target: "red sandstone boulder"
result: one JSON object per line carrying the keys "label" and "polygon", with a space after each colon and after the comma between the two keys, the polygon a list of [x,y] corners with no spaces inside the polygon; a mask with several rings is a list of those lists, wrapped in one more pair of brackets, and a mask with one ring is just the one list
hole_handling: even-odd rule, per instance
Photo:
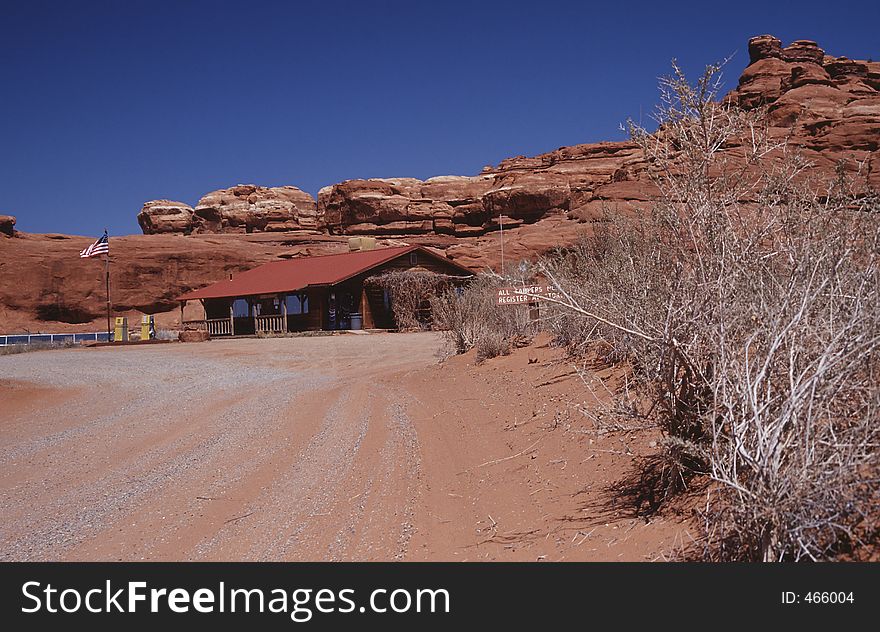
{"label": "red sandstone boulder", "polygon": [[822,64],[832,79],[843,80],[854,77],[867,78],[869,74],[868,70],[869,64],[849,59],[845,57],[827,57]]}
{"label": "red sandstone boulder", "polygon": [[422,198],[444,202],[454,207],[473,202],[478,199],[493,187],[494,177],[490,176],[440,176],[427,179],[421,184],[419,193]]}
{"label": "red sandstone boulder", "polygon": [[16,222],[16,217],[9,215],[4,215],[0,214],[0,234],[10,237],[14,236],[14,226]]}
{"label": "red sandstone boulder", "polygon": [[229,233],[278,232],[304,230],[316,231],[318,227],[315,201],[312,196],[294,186],[264,187],[253,185],[238,185],[234,187],[211,192],[200,199],[194,210],[195,233]]}
{"label": "red sandstone boulder", "polygon": [[777,57],[767,57],[754,62],[744,70],[740,78],[736,93],[738,105],[745,108],[754,108],[767,103],[772,103],[783,93],[782,82],[790,79],[791,73],[791,64]]}
{"label": "red sandstone boulder", "polygon": [[812,62],[818,64],[822,64],[825,57],[825,53],[813,40],[796,40],[782,50],[782,58],[790,62]]}
{"label": "red sandstone boulder", "polygon": [[144,234],[190,234],[195,226],[193,208],[182,202],[166,200],[153,200],[145,203],[137,217],[138,222]]}
{"label": "red sandstone boulder", "polygon": [[518,219],[536,221],[548,213],[568,208],[570,194],[566,182],[555,179],[534,178],[526,179],[513,179],[511,183],[494,188],[483,197],[483,206],[486,212],[486,221],[494,222],[495,216],[504,215]]}
{"label": "red sandstone boulder", "polygon": [[178,338],[180,342],[202,342],[210,340],[210,335],[208,331],[204,330],[185,330],[179,332]]}
{"label": "red sandstone boulder", "polygon": [[345,234],[362,234],[369,228],[376,234],[416,234],[435,231],[435,225],[439,220],[441,232],[449,232],[449,221],[454,217],[457,207],[475,203],[479,194],[490,186],[491,179],[462,177],[445,177],[423,181],[411,178],[387,179],[352,180],[321,189],[318,195],[318,213],[330,233]]}
{"label": "red sandstone boulder", "polygon": [[748,44],[748,49],[750,57],[750,63],[753,64],[762,59],[771,58],[782,58],[782,48],[781,41],[777,38],[771,35],[762,35],[751,38]]}
{"label": "red sandstone boulder", "polygon": [[341,234],[360,234],[370,232],[381,235],[436,233],[440,234],[475,235],[498,228],[498,216],[507,216],[512,225],[528,221],[535,222],[548,212],[567,208],[569,196],[567,183],[564,178],[527,172],[519,174],[484,174],[474,177],[444,176],[422,181],[409,178],[391,179],[351,180],[320,190],[318,198],[318,211],[329,231]]}
{"label": "red sandstone boulder", "polygon": [[820,65],[813,63],[806,63],[792,66],[789,77],[782,80],[781,85],[782,91],[787,91],[793,88],[798,88],[807,85],[832,85],[833,82],[828,72]]}
{"label": "red sandstone boulder", "polygon": [[[813,41],[799,40],[784,49],[774,37],[762,36],[752,40],[749,47],[751,64],[743,72],[738,87],[725,99],[747,109],[769,103],[770,121],[779,137],[790,136],[792,143],[803,150],[817,170],[831,174],[841,160],[855,176],[866,176],[868,185],[873,186],[880,178],[871,166],[880,143],[880,63],[851,60],[845,57],[827,56]],[[856,173],[857,163],[863,163],[862,173]]]}

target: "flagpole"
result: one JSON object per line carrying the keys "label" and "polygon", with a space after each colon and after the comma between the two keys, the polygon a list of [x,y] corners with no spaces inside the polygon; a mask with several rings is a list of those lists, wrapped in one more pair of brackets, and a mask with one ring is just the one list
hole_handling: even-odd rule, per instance
{"label": "flagpole", "polygon": [[[106,313],[107,323],[108,343],[111,342],[111,313],[110,290],[110,275],[109,277],[110,266],[109,249],[105,257],[105,273],[106,295]],[[105,235],[107,232],[105,228]]]}
{"label": "flagpole", "polygon": [[503,214],[499,212],[500,243],[501,249],[501,267],[500,271],[502,278],[504,275],[504,258],[503,223]]}

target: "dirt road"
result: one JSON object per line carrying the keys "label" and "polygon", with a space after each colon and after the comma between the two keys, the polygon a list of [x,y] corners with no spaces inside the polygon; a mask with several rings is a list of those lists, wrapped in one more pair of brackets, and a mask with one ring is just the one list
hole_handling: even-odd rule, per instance
{"label": "dirt road", "polygon": [[[436,334],[375,334],[158,345],[149,347],[56,350],[0,357],[0,560],[203,560],[654,559],[681,537],[680,524],[644,520],[599,509],[600,485],[631,459],[621,450],[597,451],[598,459],[569,466],[569,459],[586,457],[582,438],[536,422],[548,413],[546,395],[523,386],[513,408],[493,409],[492,399],[513,374],[523,385],[534,377],[517,367],[527,359],[514,357],[477,369],[458,357],[438,366],[441,341]],[[541,371],[555,371],[553,363],[543,363]]]}

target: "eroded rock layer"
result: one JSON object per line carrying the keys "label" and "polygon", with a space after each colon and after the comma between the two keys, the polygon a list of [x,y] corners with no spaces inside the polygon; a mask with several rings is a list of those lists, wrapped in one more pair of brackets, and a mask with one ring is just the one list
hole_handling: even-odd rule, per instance
{"label": "eroded rock layer", "polygon": [[138,221],[144,234],[177,234],[283,232],[303,230],[315,232],[318,228],[315,200],[312,196],[294,186],[267,187],[246,184],[210,192],[201,198],[194,208],[184,203],[165,200],[147,201],[138,215]]}

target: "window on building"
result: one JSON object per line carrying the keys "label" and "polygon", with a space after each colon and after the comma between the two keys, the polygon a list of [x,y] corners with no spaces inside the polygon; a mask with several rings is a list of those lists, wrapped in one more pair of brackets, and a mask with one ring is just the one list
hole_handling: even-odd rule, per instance
{"label": "window on building", "polygon": [[304,293],[300,294],[291,294],[286,297],[287,307],[287,311],[288,315],[297,315],[309,313],[308,295]]}
{"label": "window on building", "polygon": [[410,265],[417,265],[418,263],[418,257],[416,252],[411,252],[409,256]]}
{"label": "window on building", "polygon": [[249,316],[248,303],[246,299],[235,299],[233,303],[233,313],[234,317],[239,318],[244,318]]}

